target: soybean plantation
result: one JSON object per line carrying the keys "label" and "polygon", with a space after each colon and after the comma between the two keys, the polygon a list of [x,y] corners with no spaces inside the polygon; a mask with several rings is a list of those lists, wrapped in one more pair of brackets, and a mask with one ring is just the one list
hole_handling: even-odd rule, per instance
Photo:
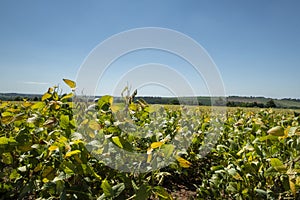
{"label": "soybean plantation", "polygon": [[[95,102],[71,102],[76,98],[74,81],[64,80],[71,88],[70,92],[60,95],[57,87],[49,88],[38,103],[25,100],[18,102],[0,102],[0,199],[139,199],[300,199],[300,115],[296,110],[230,108],[220,112],[210,107],[167,106],[149,105],[143,100],[134,101],[130,96],[124,96],[124,105],[113,104],[113,96],[104,96]],[[135,152],[143,155],[135,163],[117,162],[122,155],[116,148],[125,152]]]}

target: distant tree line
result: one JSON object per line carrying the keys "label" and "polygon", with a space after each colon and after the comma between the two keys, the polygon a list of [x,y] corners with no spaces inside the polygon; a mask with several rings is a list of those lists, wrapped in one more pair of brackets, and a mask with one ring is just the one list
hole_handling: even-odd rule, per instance
{"label": "distant tree line", "polygon": [[251,102],[242,102],[228,101],[226,105],[226,106],[231,107],[249,107],[266,108],[274,108],[279,107],[275,104],[274,100],[270,99],[272,100],[267,101],[264,105],[264,103]]}
{"label": "distant tree line", "polygon": [[0,100],[5,101],[23,101],[23,99],[25,99],[29,101],[40,101],[42,96],[40,95],[34,95],[20,94],[12,93],[9,93],[5,94],[0,94]]}
{"label": "distant tree line", "polygon": [[[226,100],[226,98],[216,97],[196,97],[196,102],[194,97],[183,97],[179,98],[173,97],[155,97],[147,96],[145,97],[136,97],[136,101],[140,98],[144,99],[148,104],[155,104],[174,105],[178,105],[182,104],[187,105],[197,105],[210,106],[212,105],[217,106],[240,107],[246,107],[269,108],[282,108],[278,103],[277,105],[273,99],[269,99],[268,101],[260,102],[255,101],[255,98],[249,97],[249,99],[246,97],[241,97],[241,100],[234,96],[227,98],[231,100]],[[23,101],[24,98],[30,101],[40,101],[42,96],[42,95],[27,94],[7,93],[0,93],[0,100],[5,101]],[[123,101],[123,97],[115,97],[114,100],[115,103],[119,103]],[[283,100],[294,101],[300,102],[300,99],[285,98],[277,101]],[[300,107],[295,106],[293,107],[287,107],[293,109],[299,109]],[[259,101],[265,97],[255,97]],[[91,97],[92,102],[94,98]],[[77,97],[77,100],[81,98]]]}

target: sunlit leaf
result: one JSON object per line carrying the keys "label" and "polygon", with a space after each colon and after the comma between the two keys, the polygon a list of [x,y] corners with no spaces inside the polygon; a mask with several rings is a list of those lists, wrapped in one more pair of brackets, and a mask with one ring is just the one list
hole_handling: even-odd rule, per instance
{"label": "sunlit leaf", "polygon": [[119,137],[118,136],[114,136],[113,138],[112,136],[112,140],[118,147],[123,148],[123,146],[121,142]]}
{"label": "sunlit leaf", "polygon": [[193,164],[183,158],[179,156],[176,156],[176,160],[178,161],[180,166],[184,168],[188,168]]}
{"label": "sunlit leaf", "polygon": [[74,95],[74,93],[70,93],[64,96],[60,99],[61,101],[71,99]]}
{"label": "sunlit leaf", "polygon": [[106,96],[103,96],[99,99],[97,105],[98,103],[99,108],[102,110],[107,111],[110,105],[111,106],[113,103],[113,97],[109,95],[104,95]]}
{"label": "sunlit leaf", "polygon": [[286,170],[286,166],[282,163],[282,161],[277,158],[271,158],[270,161],[271,166],[275,168],[277,171],[282,172],[286,172],[287,168]]}
{"label": "sunlit leaf", "polygon": [[106,179],[104,180],[103,180],[101,184],[101,188],[102,188],[104,193],[106,197],[112,197],[113,195],[113,191],[111,186]]}
{"label": "sunlit leaf", "polygon": [[52,97],[52,94],[48,93],[46,93],[43,95],[41,100],[44,101]]}
{"label": "sunlit leaf", "polygon": [[37,102],[30,107],[33,109],[40,109],[44,108],[45,104],[44,102]]}
{"label": "sunlit leaf", "polygon": [[82,152],[79,150],[75,150],[71,151],[67,153],[66,152],[65,158],[67,158],[77,154],[80,154]]}
{"label": "sunlit leaf", "polygon": [[162,142],[153,142],[151,145],[152,150],[153,149],[161,147],[164,143]]}
{"label": "sunlit leaf", "polygon": [[67,79],[63,79],[63,80],[72,90],[76,88],[76,83],[74,81]]}
{"label": "sunlit leaf", "polygon": [[54,145],[51,146],[47,149],[50,151],[54,151],[58,149],[59,149],[59,147]]}
{"label": "sunlit leaf", "polygon": [[284,130],[281,126],[277,126],[275,127],[274,127],[269,130],[268,131],[267,133],[274,136],[284,136]]}
{"label": "sunlit leaf", "polygon": [[0,109],[2,109],[9,105],[9,103],[7,102],[2,103],[0,105]]}

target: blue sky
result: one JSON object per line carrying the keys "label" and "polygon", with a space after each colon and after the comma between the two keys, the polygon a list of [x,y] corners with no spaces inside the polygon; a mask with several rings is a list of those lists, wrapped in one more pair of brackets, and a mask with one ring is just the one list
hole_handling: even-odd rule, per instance
{"label": "blue sky", "polygon": [[[26,0],[28,1],[0,0],[0,92],[44,93],[48,87],[59,84],[65,92],[69,90],[62,83],[62,78],[76,79],[78,71],[84,60],[98,44],[113,35],[133,28],[152,27],[161,27],[176,30],[192,38],[205,48],[215,63],[219,70],[223,80],[227,95],[255,96],[300,98],[300,2],[296,0],[282,1],[273,0],[265,1],[216,1],[212,0],[178,1],[173,0],[167,1],[102,1],[98,0],[86,1],[72,0],[62,1],[56,0],[50,1]],[[108,93],[112,82],[132,67],[141,64],[151,62],[167,63],[186,76],[195,89],[198,95],[208,95],[203,79],[194,76],[188,65],[171,55],[166,55],[158,52],[144,51],[128,57],[115,63],[114,68],[110,70],[99,84],[99,94]],[[148,86],[141,90],[141,95],[170,95],[167,90],[153,86]]]}

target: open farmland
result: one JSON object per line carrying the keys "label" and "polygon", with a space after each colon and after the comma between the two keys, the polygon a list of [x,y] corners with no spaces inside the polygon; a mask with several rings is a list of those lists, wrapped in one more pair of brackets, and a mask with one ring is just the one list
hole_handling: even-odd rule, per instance
{"label": "open farmland", "polygon": [[[276,199],[299,199],[300,177],[300,114],[292,110],[268,109],[215,108],[207,107],[149,105],[143,101],[128,101],[129,97],[124,97],[126,106],[114,105],[112,96],[104,96],[93,105],[81,103],[69,103],[70,99],[75,97],[73,93],[58,95],[58,88],[51,88],[44,94],[41,102],[0,102],[1,117],[0,126],[0,152],[1,178],[0,189],[1,199],[146,199]],[[134,157],[121,152],[135,152],[140,154],[135,163],[123,162],[121,158],[132,159]],[[130,130],[128,124],[135,124]],[[71,82],[65,82],[70,86]]]}

